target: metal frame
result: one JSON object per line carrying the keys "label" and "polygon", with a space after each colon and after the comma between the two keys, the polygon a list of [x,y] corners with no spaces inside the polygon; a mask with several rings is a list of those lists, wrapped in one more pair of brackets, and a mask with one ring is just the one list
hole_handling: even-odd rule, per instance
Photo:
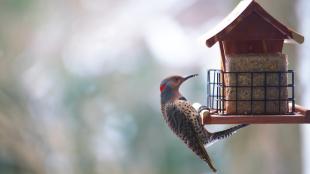
{"label": "metal frame", "polygon": [[[295,94],[294,96],[295,89],[294,80],[295,82],[294,75],[294,70],[283,71],[263,72],[224,72],[221,70],[213,69],[209,69],[207,76],[207,106],[216,113],[223,115],[227,115],[225,111],[225,101],[232,101],[236,102],[236,111],[238,114],[238,102],[242,101],[246,101],[250,102],[250,110],[249,115],[262,115],[262,112],[258,114],[253,112],[253,102],[258,101],[264,102],[264,112],[263,114],[267,114],[266,110],[268,102],[273,101],[279,101],[279,113],[281,108],[280,102],[286,102],[288,109],[286,113],[280,115],[291,115],[295,113]],[[238,99],[238,90],[245,87],[250,89],[250,100]],[[274,87],[279,88],[278,93],[278,99],[267,99],[267,88]],[[236,79],[236,85],[226,85],[224,82],[224,74],[234,74]],[[253,99],[253,89],[259,87],[264,89],[264,99]],[[238,81],[240,74],[249,74],[251,78],[250,81],[250,85],[241,85]],[[257,86],[259,85],[253,85],[253,74],[262,74],[264,77],[263,85]],[[225,88],[235,88],[236,94],[235,99],[230,99],[228,100],[225,96]],[[269,74],[278,74],[278,81],[277,85],[271,85],[267,84],[267,78]],[[281,88],[287,88],[288,92],[288,99],[281,99]],[[287,84],[281,86],[281,77],[283,74],[288,77]],[[278,112],[274,114],[279,114]]]}

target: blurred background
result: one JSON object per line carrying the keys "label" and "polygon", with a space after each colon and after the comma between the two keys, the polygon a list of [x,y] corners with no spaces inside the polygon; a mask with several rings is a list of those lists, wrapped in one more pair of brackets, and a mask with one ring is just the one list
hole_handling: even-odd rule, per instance
{"label": "blurred background", "polygon": [[[219,22],[238,4],[238,0],[229,1],[225,0],[154,0],[150,1],[136,0],[0,0],[0,174],[7,174],[134,174],[203,174],[210,173],[208,166],[200,160],[177,139],[166,125],[160,113],[159,98],[159,83],[164,77],[174,74],[187,75],[200,72],[199,78],[194,79],[184,85],[181,90],[190,101],[205,103],[205,73],[208,68],[218,68],[220,59],[219,46],[208,48],[197,39]],[[261,173],[282,174],[300,173],[310,174],[310,130],[309,125],[251,125],[229,139],[210,147],[208,151],[220,173],[233,174]],[[305,43],[301,45],[285,45],[284,52],[289,55],[289,68],[296,70],[297,80],[297,103],[310,108],[310,45],[308,41],[310,37],[310,1],[304,0],[271,0],[256,0],[273,16],[305,36]],[[219,130],[227,127],[222,125],[206,126],[211,130]]]}

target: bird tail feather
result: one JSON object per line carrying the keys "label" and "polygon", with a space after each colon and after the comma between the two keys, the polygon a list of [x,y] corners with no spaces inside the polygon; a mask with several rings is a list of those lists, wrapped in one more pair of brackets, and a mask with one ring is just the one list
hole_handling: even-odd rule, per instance
{"label": "bird tail feather", "polygon": [[[204,160],[212,170],[215,174],[217,172],[216,168],[215,168],[211,159],[207,152],[202,143],[198,143],[199,146],[201,146],[197,149],[198,151],[196,151],[194,150],[195,153],[199,156],[200,156],[200,158]],[[200,151],[201,152],[197,152],[199,151]]]}
{"label": "bird tail feather", "polygon": [[220,140],[227,138],[231,136],[235,133],[240,129],[249,125],[250,124],[241,124],[236,126],[235,126],[225,130],[212,133],[211,132],[211,136],[208,140],[205,145],[207,145],[207,147],[211,146],[211,145]]}

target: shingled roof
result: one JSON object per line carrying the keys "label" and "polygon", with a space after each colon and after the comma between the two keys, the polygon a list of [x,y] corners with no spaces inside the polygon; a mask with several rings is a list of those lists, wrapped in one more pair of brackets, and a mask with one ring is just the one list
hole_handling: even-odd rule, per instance
{"label": "shingled roof", "polygon": [[[273,17],[267,12],[254,0],[242,0],[231,13],[214,28],[210,31],[202,36],[202,39],[205,40],[207,46],[211,47],[218,41],[228,40],[233,38],[234,39],[239,39],[238,36],[233,36],[233,31],[241,33],[241,37],[244,30],[252,32],[252,34],[254,30],[255,33],[250,36],[253,38],[246,38],[247,39],[252,40],[250,39],[257,40],[264,39],[292,40],[298,43],[303,43],[304,37],[300,34],[290,29],[281,23]],[[257,25],[251,21],[253,19],[248,19],[247,22],[243,22],[250,16],[255,16],[255,18],[265,23],[269,27],[270,31],[277,32],[276,34],[268,35],[268,38],[261,38],[262,35],[259,34],[260,31],[266,32],[267,28],[256,29],[260,27],[251,27],[248,25]],[[253,29],[236,29],[242,27],[248,27]],[[241,40],[246,39],[245,38],[241,38]],[[244,36],[245,37],[249,36]]]}

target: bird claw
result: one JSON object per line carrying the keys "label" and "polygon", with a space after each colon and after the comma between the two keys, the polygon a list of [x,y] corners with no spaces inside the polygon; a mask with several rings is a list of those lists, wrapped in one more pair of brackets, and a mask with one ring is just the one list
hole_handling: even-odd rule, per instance
{"label": "bird claw", "polygon": [[203,105],[199,107],[198,111],[199,115],[202,111],[206,110],[210,112],[210,108],[206,106],[203,106]]}

